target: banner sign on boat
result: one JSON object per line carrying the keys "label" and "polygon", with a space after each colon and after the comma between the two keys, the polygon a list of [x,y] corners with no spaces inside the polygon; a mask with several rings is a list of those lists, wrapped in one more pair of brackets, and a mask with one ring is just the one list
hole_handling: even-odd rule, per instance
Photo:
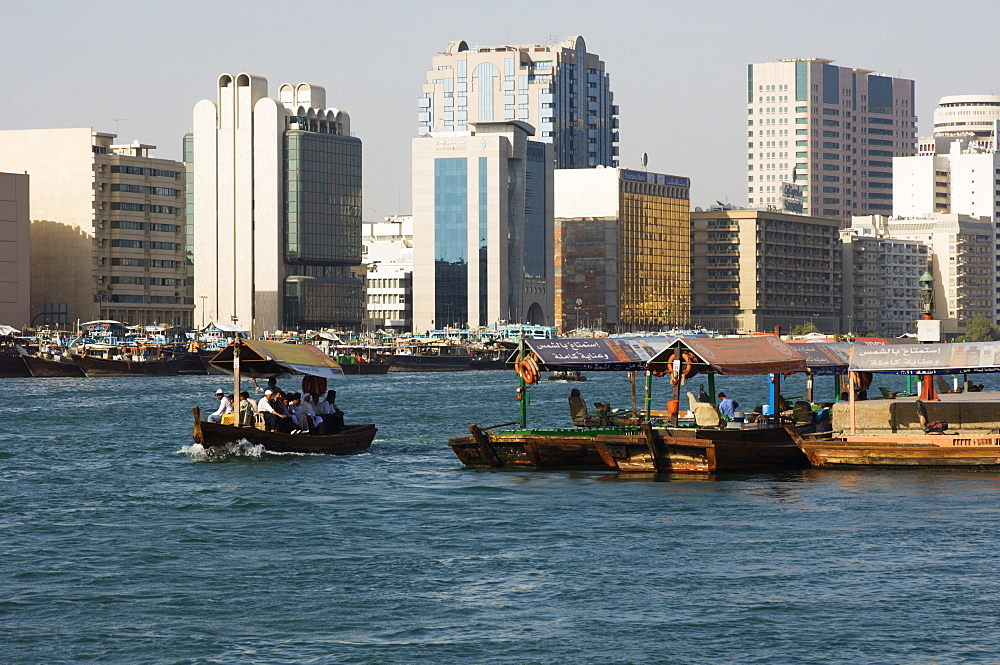
{"label": "banner sign on boat", "polygon": [[915,344],[859,347],[855,348],[849,370],[860,372],[911,374],[954,374],[1000,372],[1000,342],[979,342],[975,343],[931,344]]}
{"label": "banner sign on boat", "polygon": [[672,342],[675,338],[665,337],[636,337],[632,338],[555,339],[526,339],[526,344],[539,358],[543,370],[604,371],[643,371],[648,361]]}

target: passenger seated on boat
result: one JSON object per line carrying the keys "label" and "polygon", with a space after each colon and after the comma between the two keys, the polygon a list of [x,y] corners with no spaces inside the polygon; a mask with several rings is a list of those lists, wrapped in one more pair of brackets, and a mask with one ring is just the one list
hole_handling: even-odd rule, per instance
{"label": "passenger seated on boat", "polygon": [[240,401],[239,405],[240,411],[240,424],[244,426],[256,426],[258,414],[256,403],[251,399],[247,391],[240,392]]}
{"label": "passenger seated on boat", "polygon": [[306,394],[299,405],[300,413],[305,416],[308,431],[314,431],[318,429],[323,422],[323,418],[317,415],[312,400],[314,399],[312,395]]}
{"label": "passenger seated on boat", "polygon": [[263,415],[268,431],[275,432],[283,432],[290,433],[294,428],[289,422],[289,418],[284,411],[284,407],[280,399],[280,393],[275,393],[270,390],[265,390],[264,395],[258,403],[258,410]]}
{"label": "passenger seated on boat", "polygon": [[589,415],[585,401],[582,397],[579,389],[573,388],[570,393],[569,400],[570,414],[572,422],[579,427],[595,427],[601,425],[601,419]]}
{"label": "passenger seated on boat", "polygon": [[796,425],[800,425],[811,424],[814,420],[814,413],[809,402],[802,400],[798,400],[794,404],[790,417],[794,418]]}
{"label": "passenger seated on boat", "polygon": [[336,404],[336,390],[329,390],[326,399],[320,403],[320,409],[319,413],[323,418],[325,422],[325,430],[327,434],[337,434],[345,428],[344,421],[344,414]]}
{"label": "passenger seated on boat", "polygon": [[215,395],[219,402],[218,410],[208,416],[208,421],[214,423],[221,423],[223,415],[233,413],[233,408],[232,401],[228,398],[226,396],[223,390],[220,389],[216,391]]}

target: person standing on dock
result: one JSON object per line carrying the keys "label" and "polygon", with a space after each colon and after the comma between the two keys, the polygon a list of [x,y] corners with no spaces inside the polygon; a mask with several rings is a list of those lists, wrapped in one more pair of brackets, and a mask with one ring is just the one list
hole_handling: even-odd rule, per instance
{"label": "person standing on dock", "polygon": [[739,407],[739,403],[732,398],[728,398],[724,392],[718,392],[718,410],[720,415],[728,417],[731,421],[736,411]]}

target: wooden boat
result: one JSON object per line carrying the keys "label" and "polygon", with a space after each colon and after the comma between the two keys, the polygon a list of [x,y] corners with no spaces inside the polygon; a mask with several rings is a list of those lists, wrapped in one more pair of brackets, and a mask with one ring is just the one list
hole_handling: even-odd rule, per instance
{"label": "wooden boat", "polygon": [[[606,403],[599,413],[604,426],[557,429],[527,429],[525,400],[521,400],[521,417],[516,430],[498,430],[515,422],[486,428],[470,425],[471,436],[450,439],[448,443],[464,465],[478,467],[575,468],[612,469],[626,472],[713,473],[807,467],[808,461],[785,427],[795,423],[780,418],[762,419],[759,426],[719,429],[720,419],[712,406],[703,403],[714,415],[716,427],[678,427],[676,409],[668,414],[673,423],[653,425],[649,406],[652,375],[669,357],[693,354],[686,364],[696,363],[720,374],[741,374],[804,371],[805,361],[779,340],[650,340],[609,338],[578,340],[524,340],[533,356],[523,355],[516,368],[521,376],[519,393],[537,380],[538,370],[579,371],[582,364],[589,371],[632,371],[646,367],[646,412],[628,414],[629,422],[609,414]],[[676,400],[682,380],[679,375],[673,388]],[[812,423],[803,425],[803,430],[816,427]]]}
{"label": "wooden boat", "polygon": [[559,430],[491,431],[470,425],[471,436],[450,439],[448,443],[462,462],[471,467],[572,468],[611,469],[626,472],[678,473],[717,473],[762,470],[806,468],[809,461],[782,426],[754,430],[711,430],[699,429],[677,430],[654,427],[646,423],[639,427],[568,428]]}
{"label": "wooden boat", "polygon": [[366,361],[342,362],[338,361],[345,375],[373,375],[386,374],[390,369],[391,363],[383,361]]}
{"label": "wooden boat", "polygon": [[395,353],[388,357],[389,367],[388,372],[423,372],[464,371],[470,368],[472,357],[465,346],[453,345],[426,345],[411,347],[407,353]]}
{"label": "wooden boat", "polygon": [[30,377],[31,374],[21,355],[14,353],[0,353],[0,378],[13,378]]}
{"label": "wooden boat", "polygon": [[857,435],[834,439],[804,440],[798,444],[812,465],[818,467],[950,467],[1000,468],[1000,436],[966,437],[934,435],[869,436]]}
{"label": "wooden boat", "polygon": [[23,356],[23,361],[33,377],[82,377],[86,375],[75,361],[64,356],[58,356],[34,354]]}
{"label": "wooden boat", "polygon": [[897,398],[878,400],[856,401],[851,390],[849,402],[836,405],[834,409],[834,430],[839,432],[837,436],[802,437],[796,441],[814,467],[849,467],[1000,468],[1000,418],[997,414],[997,394],[976,392],[938,396],[931,378],[945,374],[962,374],[1000,371],[1000,342],[913,345],[909,348],[859,347],[851,353],[849,376],[855,386],[864,372],[922,375],[922,399]]}
{"label": "wooden boat", "polygon": [[[318,394],[326,391],[326,379],[344,377],[340,366],[316,346],[244,339],[236,339],[233,343],[218,353],[211,363],[224,372],[234,374],[234,394],[238,393],[242,374],[256,379],[297,374],[303,376],[303,391]],[[193,407],[195,421],[193,434],[195,441],[208,448],[217,447],[242,440],[261,445],[268,451],[344,455],[360,453],[369,448],[377,431],[375,424],[347,426],[343,431],[333,435],[291,434],[267,431],[258,427],[227,425],[201,421],[199,407]]]}
{"label": "wooden boat", "polygon": [[140,376],[177,376],[187,361],[186,356],[156,358],[147,360],[115,359],[102,358],[94,355],[71,354],[72,358],[87,377]]}
{"label": "wooden boat", "polygon": [[363,452],[369,448],[378,429],[372,424],[347,426],[341,433],[330,435],[288,434],[268,431],[248,426],[239,426],[202,422],[200,408],[193,406],[194,422],[193,438],[196,442],[207,448],[218,448],[243,440],[256,445],[261,445],[270,452],[327,454],[332,455],[349,455]]}

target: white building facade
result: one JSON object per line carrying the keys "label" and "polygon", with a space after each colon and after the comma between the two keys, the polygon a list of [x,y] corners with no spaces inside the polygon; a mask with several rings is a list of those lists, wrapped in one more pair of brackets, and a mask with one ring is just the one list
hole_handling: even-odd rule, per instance
{"label": "white building facade", "polygon": [[[839,219],[846,224],[852,215],[889,214],[892,208],[892,157],[916,154],[914,81],[875,74],[868,70],[833,65],[831,59],[803,58],[749,65],[747,94],[748,202],[751,206]],[[798,186],[802,189],[801,210],[785,205],[790,198],[786,185]]]}
{"label": "white building facade", "polygon": [[366,285],[366,317],[363,323],[367,328],[390,330],[396,332],[412,332],[412,311],[413,221],[411,215],[393,215],[380,222],[363,224],[363,264],[367,266]]}
{"label": "white building facade", "polygon": [[556,45],[470,46],[464,41],[451,42],[445,50],[434,57],[418,102],[418,136],[439,132],[468,131],[470,123],[485,122],[522,121],[536,128],[535,140],[553,145],[556,168],[584,168],[617,165],[618,145],[618,107],[614,105],[608,75],[601,57],[589,52],[582,36],[573,36]]}
{"label": "white building facade", "polygon": [[238,75],[222,74],[218,80],[216,100],[202,100],[195,106],[193,131],[185,151],[192,157],[195,303],[210,321],[234,322],[256,333],[283,328],[359,327],[364,311],[363,284],[350,273],[361,261],[361,141],[351,135],[349,114],[337,108],[327,108],[325,88],[305,83],[280,85],[277,99],[270,98],[265,78],[244,73]]}
{"label": "white building facade", "polygon": [[[964,333],[966,324],[979,314],[988,318],[994,313],[994,297],[996,277],[996,266],[993,248],[994,224],[988,219],[955,214],[936,214],[918,218],[905,218],[877,216],[856,217],[852,219],[852,229],[857,229],[859,234],[922,242],[928,249],[928,261],[933,279],[934,301],[934,318],[942,320],[942,332],[953,336]],[[891,287],[891,283],[887,281],[886,289]]]}
{"label": "white building facade", "polygon": [[434,133],[412,139],[412,204],[414,245],[413,286],[413,332],[449,327],[463,328],[508,323],[553,324],[553,170],[552,145],[531,140],[534,128],[520,121],[470,123],[471,131]]}
{"label": "white building facade", "polygon": [[[934,115],[935,136],[920,139],[920,153],[915,156],[896,158],[893,164],[894,185],[893,216],[916,217],[932,214],[959,214],[991,220],[996,227],[992,245],[996,256],[997,270],[1000,275],[1000,154],[997,150],[997,137],[1000,130],[1000,95],[965,95],[943,97]],[[995,310],[991,319],[1000,323],[1000,283],[995,286]]]}

